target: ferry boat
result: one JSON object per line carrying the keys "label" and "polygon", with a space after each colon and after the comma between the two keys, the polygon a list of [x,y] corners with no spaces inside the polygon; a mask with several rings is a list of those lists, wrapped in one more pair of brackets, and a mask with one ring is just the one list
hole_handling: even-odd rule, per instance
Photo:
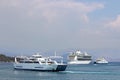
{"label": "ferry boat", "polygon": [[20,57],[15,57],[14,68],[15,69],[26,70],[30,70],[45,71],[65,71],[65,70],[67,66],[67,64],[62,63],[64,62],[58,63],[57,61],[53,60],[48,57],[42,57],[41,55],[37,54],[36,55],[32,55],[32,57],[22,57],[24,56]]}
{"label": "ferry boat", "polygon": [[91,56],[86,53],[83,53],[78,50],[78,51],[72,53],[68,56],[68,60],[69,60],[68,64],[89,64],[90,63],[92,59],[91,60]]}
{"label": "ferry boat", "polygon": [[108,62],[105,58],[101,57],[102,58],[98,58],[94,63],[95,64],[107,64]]}

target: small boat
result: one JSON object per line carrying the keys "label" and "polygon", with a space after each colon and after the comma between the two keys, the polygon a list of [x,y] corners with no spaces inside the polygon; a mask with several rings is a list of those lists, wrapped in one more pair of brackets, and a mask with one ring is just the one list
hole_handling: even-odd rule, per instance
{"label": "small boat", "polygon": [[25,70],[29,70],[44,71],[65,71],[65,70],[67,66],[67,64],[65,64],[62,62],[60,63],[56,61],[51,59],[52,58],[46,57],[42,57],[41,55],[37,54],[36,55],[32,55],[32,57],[28,57],[24,56],[25,57],[21,56],[23,57],[19,56],[21,57],[15,57],[14,68],[14,69]]}
{"label": "small boat", "polygon": [[72,53],[68,56],[68,60],[69,60],[68,64],[89,64],[91,61],[92,60],[90,55],[85,52],[86,53],[83,53],[78,50],[78,51]]}
{"label": "small boat", "polygon": [[101,57],[103,58],[99,58],[93,63],[96,64],[107,64],[108,62],[105,58]]}

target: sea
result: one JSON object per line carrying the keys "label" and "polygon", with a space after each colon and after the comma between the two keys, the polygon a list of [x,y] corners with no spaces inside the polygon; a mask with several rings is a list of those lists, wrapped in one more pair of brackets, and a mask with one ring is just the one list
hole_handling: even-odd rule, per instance
{"label": "sea", "polygon": [[104,64],[97,64],[81,65],[68,65],[68,68],[67,66],[66,71],[56,72],[46,72],[34,71],[18,70],[14,70],[13,65],[13,63],[0,63],[0,80],[120,80],[120,62],[110,62],[112,63]]}

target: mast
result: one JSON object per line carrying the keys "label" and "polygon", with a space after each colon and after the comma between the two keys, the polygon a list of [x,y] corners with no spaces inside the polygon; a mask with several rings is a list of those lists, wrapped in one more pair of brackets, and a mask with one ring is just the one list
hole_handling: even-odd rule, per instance
{"label": "mast", "polygon": [[18,63],[16,57],[15,58],[15,63]]}

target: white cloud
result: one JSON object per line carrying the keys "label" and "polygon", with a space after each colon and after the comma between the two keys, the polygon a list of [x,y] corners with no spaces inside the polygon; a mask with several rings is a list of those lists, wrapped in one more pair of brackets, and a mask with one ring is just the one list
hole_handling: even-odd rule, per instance
{"label": "white cloud", "polygon": [[[86,22],[90,21],[89,20],[88,16],[86,15],[89,13],[97,9],[105,7],[104,6],[104,5],[99,3],[85,4],[87,3],[78,2],[71,0],[66,0],[68,1],[63,0],[59,1],[55,0],[51,1],[46,0],[48,1],[40,0],[42,1],[36,0],[36,3],[34,4],[37,10],[41,10],[42,11],[42,15],[48,20],[51,20],[53,17],[53,19],[60,16],[60,18],[62,14],[62,16],[66,15],[67,16],[68,14],[77,13],[79,18],[83,21]],[[36,13],[35,11],[34,13]]]}
{"label": "white cloud", "polygon": [[8,6],[15,7],[19,5],[20,5],[20,0],[0,0],[0,6],[6,6],[10,7]]}
{"label": "white cloud", "polygon": [[112,20],[107,23],[106,26],[110,27],[114,29],[120,29],[120,15],[118,15],[115,20]]}
{"label": "white cloud", "polygon": [[101,3],[97,3],[91,2],[93,3],[87,3],[79,2],[72,0],[26,0],[28,1],[20,0],[1,0],[1,2],[0,0],[1,4],[5,4],[2,6],[9,6],[7,5],[14,7],[19,7],[19,9],[21,9],[27,12],[25,13],[29,15],[29,16],[36,17],[34,16],[38,17],[42,17],[48,21],[49,22],[55,21],[60,17],[64,17],[71,14],[72,16],[72,14],[75,15],[77,14],[78,18],[82,21],[84,22],[88,22],[89,20],[88,13],[89,15],[89,13],[101,8],[104,8],[104,5]]}
{"label": "white cloud", "polygon": [[[2,10],[3,14],[0,13],[0,15],[2,15],[4,20],[0,19],[2,24],[4,21],[5,25],[0,25],[5,27],[4,29],[0,29],[0,33],[6,33],[3,35],[1,34],[2,37],[1,38],[2,40],[0,42],[5,46],[9,45],[11,47],[20,47],[25,49],[28,48],[42,48],[47,49],[45,48],[52,49],[56,49],[74,47],[74,48],[79,47],[84,47],[84,48],[89,46],[89,48],[96,47],[95,44],[93,47],[94,41],[94,40],[99,41],[98,37],[94,37],[100,35],[100,33],[96,31],[98,30],[95,31],[94,26],[90,27],[89,23],[84,25],[84,23],[89,22],[89,13],[91,13],[99,9],[100,9],[104,8],[104,4],[100,3],[93,3],[95,2],[86,3],[74,0],[0,0],[0,4],[4,3],[4,5],[0,5],[0,9]],[[8,30],[10,31],[6,31],[6,29]],[[90,41],[89,39],[90,37]],[[12,42],[13,40],[13,44]]]}

